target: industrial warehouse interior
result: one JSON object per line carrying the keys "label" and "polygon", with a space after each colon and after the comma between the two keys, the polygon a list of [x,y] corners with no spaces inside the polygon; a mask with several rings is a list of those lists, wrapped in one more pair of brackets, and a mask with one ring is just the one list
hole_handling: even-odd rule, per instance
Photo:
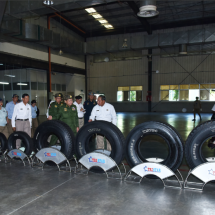
{"label": "industrial warehouse interior", "polygon": [[84,215],[129,215],[144,214],[155,215],[192,214],[197,213],[201,215],[213,214],[214,208],[215,182],[215,0],[209,0],[139,0],[118,1],[112,0],[0,0],[0,189],[0,215],[65,215],[69,214]]}

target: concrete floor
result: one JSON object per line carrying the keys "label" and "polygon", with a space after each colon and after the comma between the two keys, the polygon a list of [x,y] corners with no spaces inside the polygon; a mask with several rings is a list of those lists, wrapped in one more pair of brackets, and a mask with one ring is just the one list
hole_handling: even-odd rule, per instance
{"label": "concrete floor", "polygon": [[[214,206],[215,184],[207,184],[203,192],[176,189],[172,188],[163,188],[163,184],[160,180],[144,179],[141,184],[130,183],[112,179],[106,179],[106,175],[91,173],[87,176],[64,172],[58,172],[56,167],[47,167],[43,170],[36,167],[32,169],[28,166],[24,167],[22,163],[16,161],[10,165],[0,161],[0,174],[1,178],[0,183],[0,214],[15,214],[26,215],[33,214],[62,215],[67,214],[84,215],[123,214],[123,215],[144,214],[192,214],[196,213],[201,214],[213,214]],[[133,127],[143,122],[151,120],[167,122],[176,128],[185,140],[190,132],[199,122],[192,123],[193,114],[134,113],[118,113],[118,125],[125,137]],[[180,168],[184,176],[187,176],[188,169],[185,160]],[[211,114],[202,114],[203,122],[211,118]],[[42,116],[38,119],[41,123],[46,118]]]}

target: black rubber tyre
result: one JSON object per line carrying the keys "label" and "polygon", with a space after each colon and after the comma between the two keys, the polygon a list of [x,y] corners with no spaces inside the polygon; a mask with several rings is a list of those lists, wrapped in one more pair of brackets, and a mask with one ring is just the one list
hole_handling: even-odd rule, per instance
{"label": "black rubber tyre", "polygon": [[[163,138],[166,142],[168,146],[169,150],[169,154],[165,160],[160,163],[164,165],[165,165],[171,169],[171,170],[176,171],[179,167],[182,161],[183,157],[183,142],[181,137],[175,130],[173,127],[165,123],[159,122],[151,121],[149,122],[145,122],[135,127],[129,134],[126,139],[126,159],[131,168],[139,164],[145,162],[149,162],[138,153],[138,148],[139,144],[144,136],[151,135],[157,135]],[[156,178],[157,177],[151,176],[148,177],[152,178]]]}
{"label": "black rubber tyre", "polygon": [[7,148],[7,145],[8,141],[4,134],[2,133],[0,133],[0,145],[1,143],[0,147],[0,151],[4,152]]}
{"label": "black rubber tyre", "polygon": [[24,144],[25,149],[24,153],[29,156],[30,155],[31,155],[33,148],[33,142],[31,137],[30,139],[30,136],[26,133],[21,131],[18,131],[14,132],[9,136],[8,141],[8,149],[9,151],[13,149],[16,149],[16,141],[17,139],[21,139],[22,141],[23,146]]}
{"label": "black rubber tyre", "polygon": [[[77,158],[79,159],[84,155],[90,152],[89,149],[88,145],[90,137],[94,134],[98,134],[103,135],[108,139],[111,145],[112,150],[111,151],[110,157],[119,165],[122,161],[124,157],[124,153],[125,139],[121,131],[113,124],[109,122],[103,121],[95,121],[86,124],[81,128],[77,134],[76,139],[75,150]],[[103,170],[98,167],[96,167],[91,169],[91,171],[99,173],[103,173]]]}
{"label": "black rubber tyre", "polygon": [[[73,157],[74,151],[75,136],[74,136],[73,132],[69,126],[65,123],[61,121],[57,120],[53,120],[49,121],[46,121],[39,125],[36,130],[34,136],[34,142],[36,145],[37,150],[39,150],[46,147],[50,147],[47,144],[47,140],[50,135],[56,135],[61,143],[61,149],[60,151],[65,155],[67,159],[71,159]],[[51,163],[53,162],[48,162]]]}
{"label": "black rubber tyre", "polygon": [[203,157],[202,152],[202,147],[204,142],[208,139],[215,136],[215,121],[208,121],[199,125],[195,128],[192,130],[187,139],[185,145],[185,157],[188,164],[191,169],[193,169],[199,165],[208,161]]}

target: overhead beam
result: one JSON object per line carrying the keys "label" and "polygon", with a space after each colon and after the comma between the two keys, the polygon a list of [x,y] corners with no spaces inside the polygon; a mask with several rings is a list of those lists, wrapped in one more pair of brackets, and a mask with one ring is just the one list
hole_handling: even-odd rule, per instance
{"label": "overhead beam", "polygon": [[[13,55],[4,53],[0,53],[1,64],[2,63],[12,65],[19,68],[21,67],[30,68],[34,68],[44,70],[48,70],[49,66],[49,63],[45,61],[42,61],[30,58]],[[72,73],[85,75],[85,70],[83,69],[74,68],[67,66],[54,63],[52,63],[52,71],[56,72],[65,73]]]}
{"label": "overhead beam", "polygon": [[93,8],[91,7],[95,8],[99,7],[104,6],[115,4],[119,4],[119,1],[114,1],[112,2],[100,4],[91,5],[84,7],[74,8],[76,9],[61,10],[61,13],[64,13],[76,11],[83,10],[87,8]]}
{"label": "overhead beam", "polygon": [[189,26],[204,24],[210,24],[215,23],[215,16],[207,17],[191,19],[182,20],[178,20],[174,22],[164,23],[160,23],[152,25],[152,29],[155,30],[165,29],[172,28],[182,27]]}
{"label": "overhead beam", "polygon": [[145,19],[147,18],[141,18],[137,16],[137,14],[139,11],[139,9],[137,5],[134,1],[127,1],[128,4],[133,11],[135,16],[141,23],[144,29],[145,30],[146,30],[148,34],[151,34],[151,27],[147,20]]}
{"label": "overhead beam", "polygon": [[[112,24],[110,20],[124,17],[128,17],[133,15],[133,13],[129,12],[131,13],[127,13],[114,15],[110,16],[112,15],[106,16],[102,14],[100,14],[104,16],[102,17],[107,20],[110,24]],[[89,17],[90,19],[79,21],[75,22],[80,25],[80,24],[93,22],[97,22],[99,21],[94,18],[91,18],[91,16]]]}
{"label": "overhead beam", "polygon": [[[97,10],[96,11],[101,14],[103,15],[108,14],[111,12],[112,14],[112,12],[114,13],[120,11],[120,12],[125,11],[129,11],[131,10],[130,7],[118,7],[120,8],[116,8],[108,9],[108,10],[104,8]],[[71,15],[71,13],[62,13],[66,16],[72,20],[75,19],[80,18],[80,14],[78,15]],[[81,14],[81,17],[85,18],[89,18],[91,16],[90,14],[86,12],[86,13]]]}
{"label": "overhead beam", "polygon": [[[207,17],[194,19],[183,20],[179,20],[174,22],[164,23],[160,23],[151,25],[151,29],[154,30],[159,30],[163,29],[176,28],[181,27],[198,25],[203,24],[210,24],[215,23],[215,16],[211,17]],[[110,30],[106,29],[102,31],[95,31],[90,34],[87,34],[87,37],[93,37],[100,36],[113,35],[120,34],[124,33],[125,28],[124,27],[122,28],[117,28]],[[127,26],[126,29],[126,33],[144,32],[144,30],[142,27],[142,25],[139,25],[135,26],[130,26],[132,27]]]}

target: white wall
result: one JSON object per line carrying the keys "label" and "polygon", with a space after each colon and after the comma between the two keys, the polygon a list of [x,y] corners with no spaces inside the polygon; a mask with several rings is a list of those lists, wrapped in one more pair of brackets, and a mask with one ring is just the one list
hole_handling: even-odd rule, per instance
{"label": "white wall", "polygon": [[[87,57],[87,64],[88,90],[97,91],[101,93],[105,93],[108,102],[113,103],[117,111],[148,111],[148,105],[146,101],[146,97],[148,89],[148,67],[147,50],[143,50],[143,55],[142,59],[136,60],[114,61],[98,63],[95,63],[93,59],[93,55]],[[160,102],[160,85],[198,84],[209,83],[215,83],[215,55],[213,54],[195,55],[191,56],[165,57],[165,58],[160,55],[160,49],[153,49],[152,54],[152,70],[154,71],[159,70],[159,73],[153,73],[152,78],[152,103],[153,111],[172,112],[181,112],[182,108],[187,108],[189,112],[192,112],[192,102],[170,102],[164,101]],[[143,86],[143,102],[117,102],[117,87],[120,86]],[[203,101],[202,104],[204,112],[210,112],[214,102],[210,101]],[[192,76],[188,74],[192,72]]]}
{"label": "white wall", "polygon": [[[88,59],[87,75],[88,79],[88,90],[92,90],[94,92],[104,93],[106,96],[108,102],[117,102],[117,88],[120,86],[143,86],[143,98],[147,97],[146,96],[147,90],[147,85],[148,77],[147,79],[148,62],[147,58],[143,57],[142,59],[136,60],[117,61],[98,63],[92,63],[92,55]],[[147,51],[142,52],[145,54]]]}
{"label": "white wall", "polygon": [[[5,53],[7,53],[20,56],[31,58],[44,61],[48,61],[48,53],[34,49],[17,45],[10,43],[5,42],[1,42],[0,45],[0,52]],[[51,62],[58,64],[65,65],[81,69],[85,69],[85,63],[77,60],[72,59],[72,58],[51,54]]]}
{"label": "white wall", "polygon": [[83,99],[83,101],[86,99],[85,94],[85,76],[83,75],[79,75],[75,74],[69,78],[69,76],[67,76],[67,81],[66,79],[67,87],[67,92],[72,92],[73,94],[73,96],[81,95]]}

